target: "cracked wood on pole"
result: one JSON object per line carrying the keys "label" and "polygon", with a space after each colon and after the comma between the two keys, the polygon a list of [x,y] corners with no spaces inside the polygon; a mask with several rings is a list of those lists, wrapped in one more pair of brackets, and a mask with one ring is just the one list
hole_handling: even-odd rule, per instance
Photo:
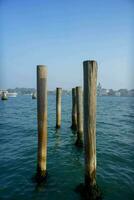
{"label": "cracked wood on pole", "polygon": [[76,102],[77,106],[77,136],[76,145],[78,146],[82,146],[83,144],[82,138],[83,132],[83,100],[82,87],[76,87],[76,98],[77,104]]}
{"label": "cracked wood on pole", "polygon": [[77,112],[76,99],[76,88],[72,88],[72,125],[71,126],[72,130],[77,130]]}
{"label": "cracked wood on pole", "polygon": [[61,102],[62,88],[56,88],[56,128],[60,128],[61,126]]}
{"label": "cracked wood on pole", "polygon": [[83,62],[84,78],[84,136],[85,156],[85,185],[90,188],[96,185],[96,94],[97,74],[97,63],[94,61],[85,61]]}
{"label": "cracked wood on pole", "polygon": [[38,65],[37,68],[37,109],[38,127],[38,155],[37,172],[37,180],[43,180],[46,176],[46,170],[47,152],[47,70],[46,66],[42,65]]}

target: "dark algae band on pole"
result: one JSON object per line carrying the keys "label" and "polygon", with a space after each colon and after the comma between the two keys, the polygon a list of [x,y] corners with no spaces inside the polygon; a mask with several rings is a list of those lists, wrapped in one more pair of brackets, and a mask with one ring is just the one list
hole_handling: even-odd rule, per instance
{"label": "dark algae band on pole", "polygon": [[61,100],[62,92],[62,88],[56,88],[56,127],[57,129],[61,127]]}
{"label": "dark algae band on pole", "polygon": [[36,178],[38,182],[39,182],[43,181],[46,177],[46,172],[47,154],[47,70],[46,66],[42,65],[38,65],[37,68],[37,110],[38,128],[38,146],[37,165],[37,173]]}
{"label": "dark algae band on pole", "polygon": [[85,187],[87,199],[91,199],[92,200],[101,198],[100,191],[96,183],[96,96],[97,76],[97,65],[96,61],[85,61],[83,62],[84,80],[84,140],[85,160]]}

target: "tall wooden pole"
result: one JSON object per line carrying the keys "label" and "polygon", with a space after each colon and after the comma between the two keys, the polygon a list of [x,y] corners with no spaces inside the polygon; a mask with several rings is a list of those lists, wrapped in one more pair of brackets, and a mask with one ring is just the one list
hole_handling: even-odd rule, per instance
{"label": "tall wooden pole", "polygon": [[61,126],[61,102],[62,88],[56,88],[56,128],[60,128]]}
{"label": "tall wooden pole", "polygon": [[85,156],[85,185],[90,188],[96,185],[96,94],[97,74],[97,63],[94,61],[85,61],[83,62],[84,76],[84,136]]}
{"label": "tall wooden pole", "polygon": [[83,144],[82,138],[83,132],[83,98],[82,91],[82,87],[76,87],[76,93],[77,109],[77,136],[76,145],[78,146],[82,146]]}
{"label": "tall wooden pole", "polygon": [[77,112],[76,99],[76,88],[72,88],[72,125],[71,126],[72,130],[77,130]]}
{"label": "tall wooden pole", "polygon": [[42,65],[38,65],[37,68],[37,109],[38,127],[38,155],[37,172],[37,179],[39,180],[43,180],[46,176],[46,171],[47,153],[47,70],[46,66]]}

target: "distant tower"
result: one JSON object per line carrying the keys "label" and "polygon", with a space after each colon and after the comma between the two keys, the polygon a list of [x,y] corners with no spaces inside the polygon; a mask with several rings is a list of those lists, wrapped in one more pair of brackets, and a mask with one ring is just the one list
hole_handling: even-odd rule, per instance
{"label": "distant tower", "polygon": [[101,93],[102,87],[100,83],[100,81],[97,87],[97,95],[100,96],[101,96]]}

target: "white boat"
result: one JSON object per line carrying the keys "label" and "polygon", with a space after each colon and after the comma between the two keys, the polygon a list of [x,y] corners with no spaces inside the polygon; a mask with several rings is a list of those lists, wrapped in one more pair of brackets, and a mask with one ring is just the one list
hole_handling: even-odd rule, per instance
{"label": "white boat", "polygon": [[32,99],[36,99],[37,98],[37,94],[34,92],[32,95]]}
{"label": "white boat", "polygon": [[13,93],[7,93],[7,96],[10,97],[16,97],[17,95],[17,93],[15,92]]}
{"label": "white boat", "polygon": [[7,92],[3,91],[1,95],[1,100],[7,100],[8,99],[7,94]]}

